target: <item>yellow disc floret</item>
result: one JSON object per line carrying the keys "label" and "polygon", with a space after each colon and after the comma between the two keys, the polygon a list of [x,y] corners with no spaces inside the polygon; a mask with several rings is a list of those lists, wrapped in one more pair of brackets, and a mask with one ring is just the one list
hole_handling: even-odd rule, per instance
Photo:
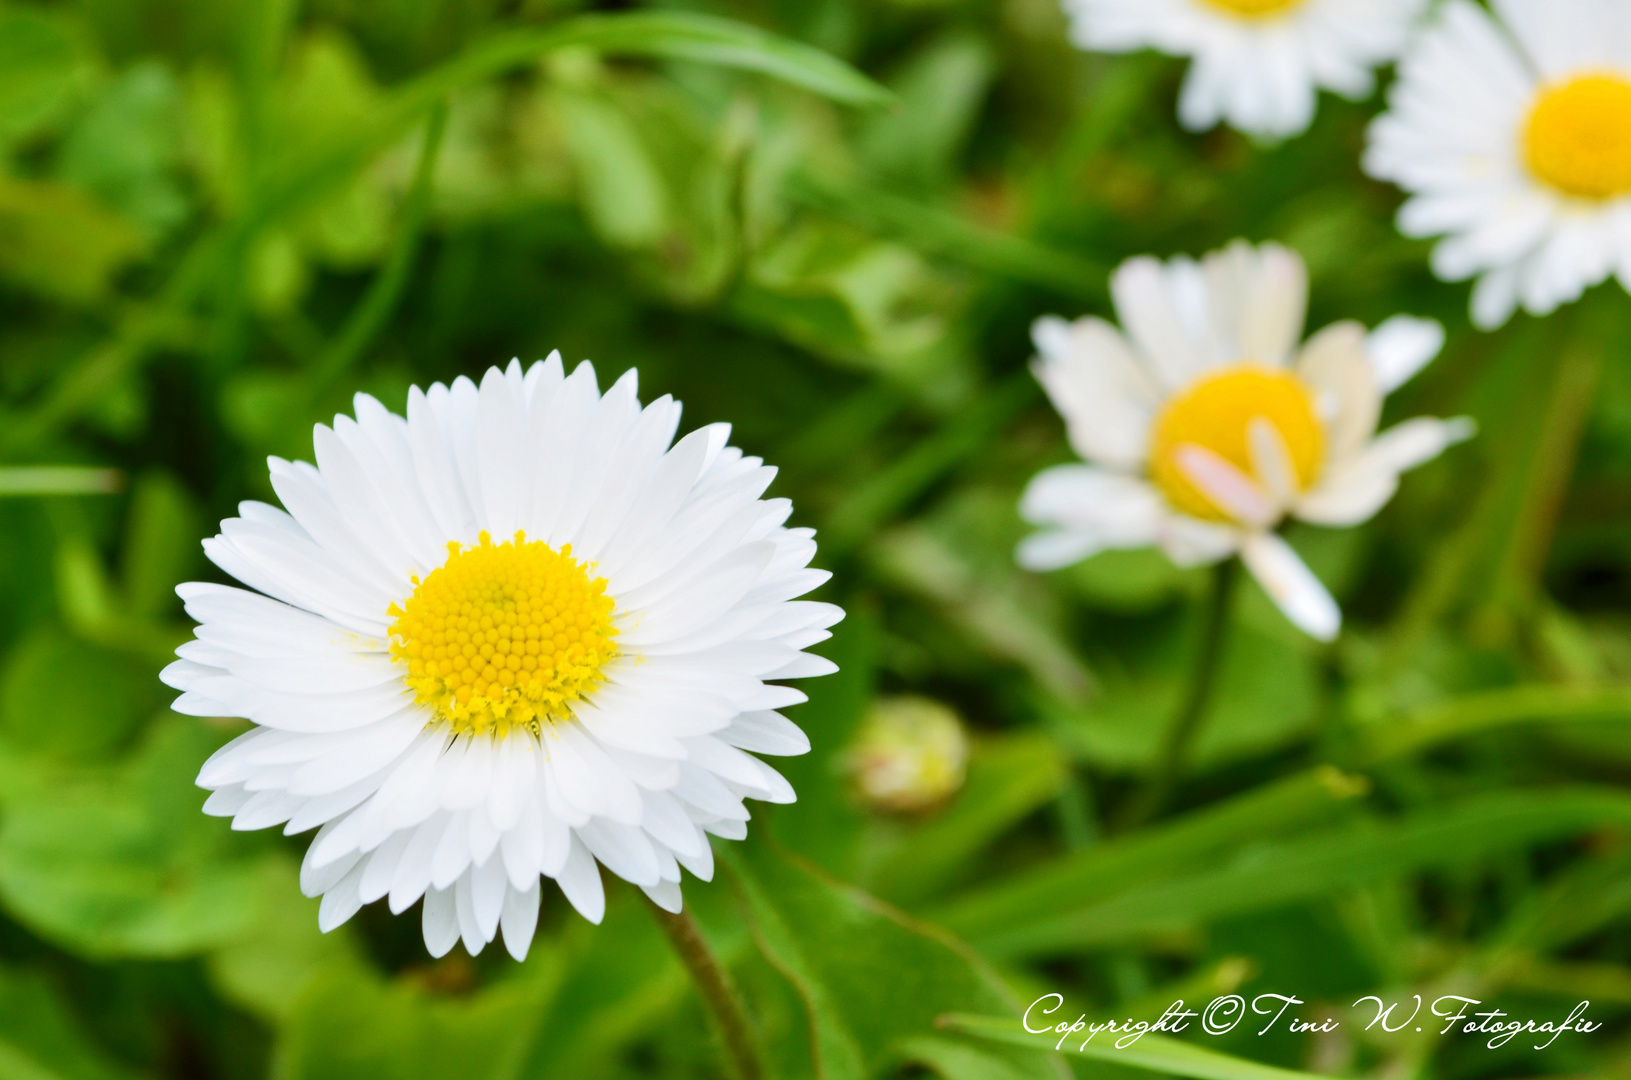
{"label": "yellow disc floret", "polygon": [[1325,435],[1308,388],[1296,376],[1284,371],[1241,364],[1204,377],[1168,401],[1154,424],[1149,466],[1153,480],[1176,509],[1195,518],[1230,522],[1231,516],[1194,485],[1178,464],[1177,448],[1189,443],[1210,450],[1249,476],[1255,475],[1248,432],[1252,419],[1262,416],[1277,428],[1287,449],[1299,486],[1305,489],[1315,480],[1323,460]]}
{"label": "yellow disc floret", "polygon": [[1631,80],[1615,74],[1596,74],[1579,77],[1546,89],[1539,96],[1529,114],[1524,134],[1528,167],[1539,180],[1568,195],[1590,199],[1607,199],[1631,192]]}
{"label": "yellow disc floret", "polygon": [[415,583],[412,595],[389,609],[392,654],[408,671],[406,681],[420,703],[430,707],[459,734],[490,733],[501,738],[518,727],[538,732],[545,722],[566,716],[566,704],[587,694],[601,681],[602,668],[616,653],[612,598],[606,595],[607,580],[591,576],[588,565],[573,559],[570,544],[557,549],[517,532],[513,540],[495,545],[485,531],[472,547],[450,541],[446,563]]}
{"label": "yellow disc floret", "polygon": [[1262,18],[1282,14],[1301,5],[1306,0],[1204,0],[1209,4],[1232,14],[1248,18]]}

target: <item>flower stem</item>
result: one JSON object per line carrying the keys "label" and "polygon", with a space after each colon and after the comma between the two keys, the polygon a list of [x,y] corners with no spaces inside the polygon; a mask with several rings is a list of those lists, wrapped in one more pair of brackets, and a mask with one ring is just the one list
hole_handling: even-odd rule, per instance
{"label": "flower stem", "polygon": [[1163,809],[1176,786],[1192,746],[1206,716],[1216,685],[1226,639],[1233,594],[1240,568],[1239,559],[1232,557],[1217,564],[1213,569],[1202,636],[1184,699],[1163,741],[1155,771],[1143,789],[1130,799],[1119,823],[1124,830],[1145,822]]}
{"label": "flower stem", "polygon": [[764,1075],[755,1038],[741,997],[727,969],[722,965],[689,911],[670,913],[648,900],[648,907],[657,923],[688,970],[699,992],[713,1014],[738,1080],[762,1080]]}

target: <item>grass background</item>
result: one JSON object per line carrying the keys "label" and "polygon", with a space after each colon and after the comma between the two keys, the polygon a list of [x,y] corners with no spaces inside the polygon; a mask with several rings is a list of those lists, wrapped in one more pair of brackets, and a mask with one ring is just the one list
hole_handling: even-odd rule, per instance
{"label": "grass background", "polygon": [[[613,881],[606,925],[590,928],[550,889],[531,958],[424,956],[416,912],[394,919],[374,905],[327,937],[293,879],[304,839],[237,833],[199,813],[196,767],[235,727],[170,715],[156,673],[188,631],[173,584],[216,576],[197,544],[243,498],[271,499],[264,456],[310,457],[310,430],[365,389],[400,411],[409,387],[559,350],[686,402],[685,428],[728,419],[738,444],[782,468],[775,487],[820,534],[827,598],[851,612],[826,651],[843,666],[794,711],[816,749],[788,766],[801,802],[761,812],[712,885],[687,883],[687,902],[733,968],[776,1077],[1129,1075],[1129,1066],[1073,1056],[1068,1064],[935,1025],[945,1012],[1006,1015],[1045,991],[1064,993],[1070,1015],[1156,1017],[1173,998],[1295,993],[1301,1017],[1339,1016],[1336,1034],[1204,1037],[1203,1046],[1286,1068],[1391,1080],[1631,1073],[1631,848],[1631,393],[1626,296],[1611,284],[1554,317],[1472,332],[1464,288],[1431,279],[1424,247],[1391,228],[1399,194],[1358,172],[1365,123],[1381,105],[1323,98],[1313,130],[1278,146],[1176,128],[1177,60],[1074,52],[1054,0],[744,0],[592,5],[564,0],[7,0],[0,4],[0,464],[118,469],[117,493],[39,496],[1,470],[0,657],[0,1078],[708,1077],[724,1068],[700,1004],[632,889]],[[1046,577],[1013,567],[1018,492],[1037,468],[1069,459],[1060,424],[1027,372],[1029,323],[1040,314],[1107,313],[1106,274],[1124,256],[1204,252],[1238,236],[1289,243],[1311,267],[1311,325],[1406,312],[1440,318],[1451,331],[1444,356],[1389,400],[1386,422],[1423,412],[1476,417],[1482,436],[1414,474],[1378,519],[1357,530],[1292,529],[1289,537],[1343,603],[1349,622],[1329,648],[1294,632],[1251,584],[1236,597],[1219,696],[1173,806],[1155,822],[1120,834],[1107,825],[1149,769],[1196,645],[1206,579],[1147,552],[1108,554]],[[901,817],[864,808],[841,765],[871,701],[906,692],[954,707],[974,738],[966,787],[936,811]],[[1491,1051],[1471,1037],[1366,1033],[1353,999],[1472,995],[1521,1018],[1558,1019],[1586,997],[1602,1031]]]}

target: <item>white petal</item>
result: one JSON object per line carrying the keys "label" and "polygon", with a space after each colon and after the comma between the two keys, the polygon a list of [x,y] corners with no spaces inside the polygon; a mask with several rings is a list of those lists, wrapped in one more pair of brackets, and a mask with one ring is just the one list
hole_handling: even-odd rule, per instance
{"label": "white petal", "polygon": [[658,883],[654,886],[641,886],[643,892],[659,907],[666,911],[677,914],[682,910],[682,898],[679,883],[665,880]]}
{"label": "white petal", "polygon": [[1341,626],[1340,610],[1326,589],[1285,541],[1273,533],[1256,533],[1247,537],[1241,548],[1242,559],[1266,592],[1292,623],[1320,641],[1329,641],[1335,638]]}
{"label": "white petal", "polygon": [[519,962],[525,960],[535,933],[538,918],[541,894],[540,882],[535,877],[529,889],[522,891],[511,888],[507,891],[503,904],[501,923],[505,947],[512,957]]}
{"label": "white petal", "polygon": [[1181,443],[1174,450],[1174,459],[1186,478],[1214,504],[1242,524],[1260,526],[1272,524],[1278,515],[1274,502],[1258,483],[1231,463],[1208,448],[1195,443]]}
{"label": "white petal", "polygon": [[441,890],[433,889],[425,893],[422,916],[422,930],[427,950],[432,957],[439,958],[447,954],[459,938],[459,930],[454,893],[452,889]]}
{"label": "white petal", "polygon": [[1441,351],[1445,340],[1444,326],[1435,320],[1399,315],[1387,320],[1371,331],[1366,340],[1366,353],[1376,374],[1377,383],[1384,394],[1389,393],[1409,380]]}

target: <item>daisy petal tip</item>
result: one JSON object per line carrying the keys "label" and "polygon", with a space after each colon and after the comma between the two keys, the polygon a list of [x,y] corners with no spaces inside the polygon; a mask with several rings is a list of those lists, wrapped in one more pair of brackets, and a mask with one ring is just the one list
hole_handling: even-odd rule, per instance
{"label": "daisy petal tip", "polygon": [[1458,416],[1443,421],[1443,427],[1444,439],[1446,448],[1469,441],[1479,434],[1479,426],[1476,420],[1469,416]]}
{"label": "daisy petal tip", "polygon": [[672,914],[680,914],[683,909],[682,891],[678,883],[664,880],[653,886],[641,886],[642,890],[649,899],[660,908]]}

